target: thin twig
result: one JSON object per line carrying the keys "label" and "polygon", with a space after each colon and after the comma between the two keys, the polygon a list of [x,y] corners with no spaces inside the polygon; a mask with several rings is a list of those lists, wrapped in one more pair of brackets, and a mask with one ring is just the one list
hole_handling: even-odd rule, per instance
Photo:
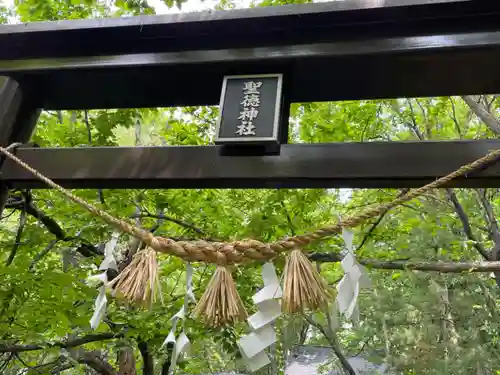
{"label": "thin twig", "polygon": [[203,236],[206,235],[204,231],[191,224],[185,222],[163,214],[162,214],[140,213],[136,214],[131,215],[131,218],[142,218],[146,217],[159,219],[169,221],[174,223],[185,228],[195,232],[196,233]]}
{"label": "thin twig", "polygon": [[286,206],[282,200],[281,203],[280,201],[282,207],[285,212],[287,220],[291,234],[294,236],[296,235],[296,230],[295,225],[294,225],[288,210]]}
{"label": "thin twig", "polygon": [[459,201],[455,193],[452,188],[447,188],[446,191],[450,200],[452,203],[459,218],[462,223],[463,228],[466,236],[472,243],[475,249],[482,255],[484,259],[489,260],[490,258],[488,252],[484,247],[481,242],[478,241],[472,230],[469,220],[468,216]]}
{"label": "thin twig", "polygon": [[18,353],[14,353],[16,358],[27,368],[36,372],[40,374],[43,374],[37,368],[29,365],[22,359]]}
{"label": "thin twig", "polygon": [[60,341],[50,342],[31,344],[18,344],[10,345],[4,343],[0,344],[0,353],[17,353],[21,352],[30,351],[42,350],[50,348],[71,348],[83,345],[89,343],[121,338],[125,336],[126,330],[120,332],[114,333],[108,332],[96,334],[91,334],[77,338],[67,341]]}
{"label": "thin twig", "polygon": [[12,263],[16,255],[19,248],[20,242],[25,225],[26,225],[27,219],[26,205],[24,205],[20,215],[19,224],[16,234],[14,243],[10,254],[6,262],[6,266],[10,266]]}
{"label": "thin twig", "polygon": [[450,115],[450,117],[453,121],[455,125],[459,138],[463,138],[460,124],[459,123],[456,115],[456,111],[455,104],[451,96],[449,99],[449,100],[451,104],[452,111],[452,115]]}
{"label": "thin twig", "polygon": [[29,271],[33,271],[34,268],[37,263],[50,252],[59,241],[58,239],[54,239],[40,252],[37,254],[31,263],[29,267]]}
{"label": "thin twig", "polygon": [[413,131],[417,137],[418,139],[423,140],[424,138],[418,126],[415,115],[414,111],[413,106],[411,103],[410,99],[407,99],[407,102],[409,106],[410,110],[410,112],[411,124],[408,124],[409,126]]}
{"label": "thin twig", "polygon": [[335,354],[339,360],[344,370],[350,375],[356,375],[356,372],[342,352],[336,338],[328,334],[323,326],[316,322],[310,317],[304,315],[304,319],[311,325],[320,331],[330,345]]}

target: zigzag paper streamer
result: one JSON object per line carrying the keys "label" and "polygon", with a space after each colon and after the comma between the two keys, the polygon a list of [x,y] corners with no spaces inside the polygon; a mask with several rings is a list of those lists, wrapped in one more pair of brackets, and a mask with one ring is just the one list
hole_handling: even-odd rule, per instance
{"label": "zigzag paper streamer", "polygon": [[[358,319],[357,299],[361,288],[370,288],[371,284],[366,271],[364,267],[358,263],[355,257],[353,243],[353,233],[343,227],[342,232],[342,236],[347,249],[347,253],[341,262],[341,265],[345,273],[343,277],[336,287],[338,292],[334,309],[336,309],[347,318],[351,318],[356,322]],[[336,311],[332,312],[336,317]]]}
{"label": "zigzag paper streamer", "polygon": [[270,360],[265,351],[266,349],[277,341],[276,334],[271,324],[281,315],[281,305],[279,299],[282,298],[283,292],[274,267],[272,263],[265,263],[262,268],[262,276],[264,283],[264,287],[252,297],[254,302],[258,307],[258,311],[246,320],[254,331],[249,334],[242,337],[237,343],[248,370],[253,372],[269,364]]}
{"label": "zigzag paper streamer", "polygon": [[[185,319],[188,308],[190,302],[196,303],[192,288],[192,283],[193,269],[191,263],[186,263],[186,292],[183,306],[171,319],[173,323],[172,327],[167,337],[163,343],[162,347],[172,342],[174,345],[171,358],[171,365],[168,371],[170,372],[174,372],[176,367],[177,361],[180,355],[189,353],[190,342],[185,332]],[[178,320],[182,320],[182,332],[176,339],[175,334],[177,326]]]}
{"label": "zigzag paper streamer", "polygon": [[95,275],[88,278],[90,280],[97,280],[102,282],[102,285],[99,290],[99,294],[95,301],[94,313],[90,321],[91,328],[95,330],[99,325],[105,313],[107,304],[106,289],[106,285],[108,281],[106,270],[111,269],[118,271],[116,260],[113,254],[113,251],[117,244],[120,233],[115,231],[111,236],[111,240],[106,243],[104,253],[105,258],[99,267],[99,270],[105,271],[99,275]]}

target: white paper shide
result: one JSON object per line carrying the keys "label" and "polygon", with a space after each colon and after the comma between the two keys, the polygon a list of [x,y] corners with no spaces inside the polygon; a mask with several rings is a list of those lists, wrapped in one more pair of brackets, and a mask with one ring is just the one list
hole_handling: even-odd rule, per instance
{"label": "white paper shide", "polygon": [[281,305],[279,299],[282,298],[283,292],[274,267],[272,263],[265,263],[262,268],[262,275],[264,287],[252,297],[259,310],[248,318],[248,322],[253,331],[249,334],[242,337],[238,342],[241,354],[249,371],[253,372],[269,364],[270,359],[264,350],[277,341],[276,334],[272,324],[281,314]]}
{"label": "white paper shide", "polygon": [[120,233],[114,232],[111,237],[110,241],[105,244],[104,255],[105,257],[98,270],[104,271],[101,274],[90,276],[88,281],[97,281],[102,283],[99,290],[99,294],[95,302],[94,314],[90,320],[90,325],[93,330],[97,329],[106,311],[107,302],[106,291],[106,285],[108,281],[107,274],[107,269],[112,269],[118,271],[116,260],[113,254],[113,252],[117,244]]}
{"label": "white paper shide", "polygon": [[[169,343],[173,343],[173,348],[171,358],[169,373],[173,371],[176,367],[177,362],[180,356],[189,354],[190,342],[185,332],[185,320],[188,308],[190,302],[195,303],[196,301],[193,293],[192,284],[193,268],[190,263],[186,263],[186,293],[184,299],[184,304],[181,308],[171,319],[172,323],[172,327],[168,335],[164,341],[162,347]],[[182,322],[182,332],[176,339],[175,332],[180,319]]]}
{"label": "white paper shide", "polygon": [[366,271],[364,267],[358,263],[355,257],[353,243],[353,233],[343,227],[342,236],[346,246],[347,253],[341,262],[341,265],[345,273],[342,279],[337,285],[337,298],[333,308],[332,316],[336,318],[336,309],[348,319],[350,318],[356,321],[358,313],[357,304],[357,299],[361,288],[370,288],[371,284]]}

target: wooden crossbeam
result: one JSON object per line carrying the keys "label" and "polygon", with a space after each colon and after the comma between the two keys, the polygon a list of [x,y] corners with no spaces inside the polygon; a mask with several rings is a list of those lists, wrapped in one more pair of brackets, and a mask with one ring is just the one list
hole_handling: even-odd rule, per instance
{"label": "wooden crossbeam", "polygon": [[[334,188],[339,187],[362,188],[380,188],[385,187],[400,188],[421,186],[485,155],[492,150],[500,148],[500,141],[495,140],[479,141],[405,142],[387,142],[283,145],[280,156],[220,156],[220,147],[215,146],[199,147],[150,147],[96,148],[19,149],[17,155],[45,175],[67,188],[293,188]],[[462,187],[500,187],[500,164],[495,164],[484,170],[457,180],[447,186]],[[39,188],[45,186],[28,172],[7,161],[2,171],[4,180],[10,187],[25,188]]]}
{"label": "wooden crossbeam", "polygon": [[6,74],[16,79],[33,82],[45,109],[121,108],[218,105],[224,75],[283,73],[287,84],[286,94],[292,102],[302,102],[499,93],[500,89],[500,73],[495,62],[500,61],[500,3],[495,1],[451,0],[393,0],[381,2],[361,0],[250,9],[96,20],[77,20],[0,26],[0,74]]}

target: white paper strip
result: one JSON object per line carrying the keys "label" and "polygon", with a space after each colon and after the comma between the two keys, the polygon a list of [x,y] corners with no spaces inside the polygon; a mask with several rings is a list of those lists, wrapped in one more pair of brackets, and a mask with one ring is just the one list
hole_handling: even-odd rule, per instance
{"label": "white paper strip", "polygon": [[281,315],[281,307],[279,299],[282,298],[283,292],[274,267],[272,263],[265,263],[262,268],[262,277],[264,284],[263,288],[252,297],[254,302],[258,306],[258,311],[248,318],[248,323],[254,331],[249,334],[242,337],[237,343],[248,370],[252,372],[256,371],[270,363],[270,360],[264,350],[277,341],[276,334],[272,326],[273,321]]}
{"label": "white paper strip", "polygon": [[104,285],[100,287],[100,288],[98,297],[96,298],[95,305],[94,313],[90,321],[90,325],[92,329],[96,329],[99,325],[105,313],[106,309],[107,300],[106,295],[106,290]]}
{"label": "white paper strip", "polygon": [[177,320],[175,320],[171,329],[169,333],[163,343],[161,347],[165,346],[169,343],[175,343],[176,341],[175,335],[175,331],[177,323]]}
{"label": "white paper strip", "polygon": [[341,262],[341,265],[345,273],[345,274],[341,280],[337,285],[337,298],[336,300],[339,312],[349,319],[350,317],[353,321],[357,318],[356,314],[359,314],[357,306],[357,301],[360,289],[363,288],[369,288],[371,285],[366,269],[358,263],[354,254],[353,238],[353,234],[350,230],[343,228],[342,231],[342,235],[347,251],[347,253]]}
{"label": "white paper strip", "polygon": [[271,326],[266,326],[241,338],[238,343],[239,347],[243,350],[245,354],[248,358],[252,358],[260,352],[264,351],[269,346],[276,342],[276,334],[274,330]]}
{"label": "white paper strip", "polygon": [[354,264],[348,273],[349,279],[351,283],[359,283],[360,280],[363,274],[362,273],[362,269],[361,269],[359,264]]}
{"label": "white paper strip", "polygon": [[188,354],[190,345],[190,342],[187,336],[184,332],[182,332],[177,339],[175,347],[177,359],[180,355],[184,354]]}
{"label": "white paper strip", "polygon": [[252,297],[254,303],[259,304],[264,301],[282,298],[283,292],[281,287],[274,267],[272,263],[265,263],[262,268],[262,278],[264,282],[264,287]]}
{"label": "white paper strip", "polygon": [[351,268],[355,265],[356,261],[354,256],[352,252],[348,252],[343,259],[342,258],[341,265],[342,267],[345,272],[349,272]]}
{"label": "white paper strip", "polygon": [[[184,330],[185,328],[185,320],[189,305],[189,302],[196,302],[192,288],[193,267],[190,263],[186,263],[186,292],[184,299],[184,303],[180,310],[171,318],[173,325],[171,330],[162,345],[162,347],[170,343],[174,343],[171,358],[171,365],[169,369],[169,373],[174,372],[178,360],[181,355],[188,355],[190,346],[190,342]],[[178,320],[182,320],[182,331],[176,340],[175,333]]]}
{"label": "white paper strip", "polygon": [[345,317],[349,319],[352,315],[357,306],[357,300],[359,293],[359,283],[356,282],[354,286],[354,292],[349,306],[345,312],[344,313]]}
{"label": "white paper strip", "polygon": [[92,329],[97,329],[106,311],[107,302],[106,291],[106,285],[108,281],[107,274],[107,269],[113,269],[118,271],[116,260],[113,254],[113,251],[117,244],[120,236],[120,232],[114,232],[111,236],[111,240],[106,243],[104,251],[104,259],[98,269],[105,271],[97,275],[93,275],[88,278],[88,281],[94,282],[99,281],[103,283],[99,290],[99,294],[95,302],[94,314],[90,320],[90,325]]}
{"label": "white paper strip", "polygon": [[280,285],[276,285],[272,284],[272,285],[265,286],[265,287],[255,294],[252,298],[254,303],[257,304],[272,299],[277,299],[282,298],[283,293]]}
{"label": "white paper strip", "polygon": [[354,252],[353,241],[353,236],[354,238],[353,232],[343,227],[342,230],[342,236],[347,249],[350,252]]}
{"label": "white paper strip", "polygon": [[357,264],[358,267],[361,273],[359,280],[360,289],[370,289],[371,287],[371,282],[366,269],[363,265],[359,264]]}
{"label": "white paper strip", "polygon": [[254,330],[259,329],[264,326],[271,323],[281,315],[281,306],[279,301],[273,300],[267,300],[269,301],[264,301],[258,304],[259,311],[249,317],[247,320],[249,324]]}
{"label": "white paper strip", "polygon": [[183,354],[187,355],[189,352],[190,342],[187,336],[183,330],[177,339],[175,339],[175,335],[173,331],[171,331],[164,342],[162,346],[163,346],[170,342],[174,343],[174,346],[172,350],[169,372],[175,372],[176,365],[178,360]]}
{"label": "white paper strip", "polygon": [[171,319],[177,318],[180,319],[185,319],[185,307],[183,306]]}
{"label": "white paper strip", "polygon": [[186,266],[186,289],[185,306],[185,310],[187,310],[187,306],[189,302],[196,303],[196,301],[195,297],[193,293],[192,281],[193,273],[193,268],[191,263],[187,263]]}
{"label": "white paper strip", "polygon": [[271,363],[271,362],[264,350],[251,358],[248,358],[245,354],[244,350],[240,347],[240,351],[245,365],[250,372],[254,372],[266,366]]}
{"label": "white paper strip", "polygon": [[98,282],[107,283],[107,274],[108,273],[104,272],[103,273],[95,275],[92,275],[87,278],[87,281],[91,283]]}
{"label": "white paper strip", "polygon": [[104,255],[105,257],[99,268],[101,270],[113,269],[117,271],[118,271],[116,260],[114,256],[113,252],[117,244],[120,235],[121,234],[117,232],[113,232],[111,240],[106,243],[104,251]]}
{"label": "white paper strip", "polygon": [[337,291],[337,296],[336,300],[338,305],[338,310],[342,315],[348,309],[352,299],[354,292],[352,287],[348,280],[348,278],[345,274],[336,287]]}
{"label": "white paper strip", "polygon": [[336,301],[335,300],[332,304],[330,311],[330,328],[332,331],[336,331],[340,326],[338,308],[338,306]]}
{"label": "white paper strip", "polygon": [[262,278],[265,286],[270,285],[279,285],[279,279],[276,273],[275,267],[272,263],[266,262],[262,267]]}

